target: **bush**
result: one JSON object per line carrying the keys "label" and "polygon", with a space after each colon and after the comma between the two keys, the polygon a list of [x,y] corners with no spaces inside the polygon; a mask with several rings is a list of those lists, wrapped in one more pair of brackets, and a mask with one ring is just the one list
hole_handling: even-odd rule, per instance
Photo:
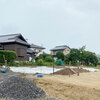
{"label": "bush", "polygon": [[36,65],[41,66],[45,65],[44,64],[44,61],[41,59],[37,61],[36,64]]}
{"label": "bush", "polygon": [[8,64],[9,62],[13,62],[17,57],[17,56],[16,52],[7,50],[0,50],[0,63],[4,63],[5,61],[4,60],[4,56],[6,61],[7,59]]}
{"label": "bush", "polygon": [[57,52],[56,55],[57,58],[60,59],[64,60],[64,56],[63,52]]}
{"label": "bush", "polygon": [[37,62],[42,59],[44,62],[53,62],[54,60],[50,54],[42,53],[44,54],[40,54],[37,58],[36,56],[35,61]]}
{"label": "bush", "polygon": [[51,56],[47,56],[45,59],[46,62],[53,62],[54,60]]}
{"label": "bush", "polygon": [[40,58],[39,56],[37,57],[35,57],[35,61],[37,62]]}

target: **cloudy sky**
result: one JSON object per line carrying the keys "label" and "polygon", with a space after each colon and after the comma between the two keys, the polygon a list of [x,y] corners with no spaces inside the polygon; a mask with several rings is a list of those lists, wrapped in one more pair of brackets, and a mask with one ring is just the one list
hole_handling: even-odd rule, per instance
{"label": "cloudy sky", "polygon": [[87,50],[89,50],[100,54],[100,7],[100,0],[0,0],[0,35],[7,34],[22,33],[23,36],[27,39],[29,43],[35,43],[33,44],[44,45],[42,46],[46,47],[46,52],[49,52],[49,49],[53,48],[54,46],[61,45],[67,45],[71,47],[72,48],[78,48],[84,46],[82,45],[86,45]]}

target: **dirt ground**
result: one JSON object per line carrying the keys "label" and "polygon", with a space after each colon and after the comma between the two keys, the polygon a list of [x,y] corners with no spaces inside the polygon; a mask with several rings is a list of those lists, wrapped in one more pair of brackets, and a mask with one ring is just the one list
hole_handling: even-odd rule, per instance
{"label": "dirt ground", "polygon": [[[70,68],[66,68],[61,70],[53,73],[56,75],[69,75],[70,72],[70,75],[76,74],[78,71],[78,69],[76,68],[72,68],[68,69]],[[82,68],[80,68],[79,71],[79,73],[89,72],[89,71]]]}
{"label": "dirt ground", "polygon": [[32,81],[35,81],[38,87],[39,86],[41,88],[51,97],[57,98],[61,100],[100,100],[100,72],[90,72],[88,73],[81,73],[80,76],[74,75],[73,74],[70,78],[68,75],[44,75],[44,77],[42,78],[38,78],[35,76],[30,75],[26,75],[26,78]]}

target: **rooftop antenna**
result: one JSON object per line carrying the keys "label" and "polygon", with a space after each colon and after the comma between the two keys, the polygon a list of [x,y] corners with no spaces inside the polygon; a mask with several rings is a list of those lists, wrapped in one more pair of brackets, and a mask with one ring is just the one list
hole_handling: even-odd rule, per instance
{"label": "rooftop antenna", "polygon": [[28,39],[25,40],[28,41]]}

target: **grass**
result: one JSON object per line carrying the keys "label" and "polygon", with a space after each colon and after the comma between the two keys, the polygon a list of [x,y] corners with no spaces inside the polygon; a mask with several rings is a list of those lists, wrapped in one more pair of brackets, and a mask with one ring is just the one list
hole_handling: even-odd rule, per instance
{"label": "grass", "polygon": [[32,66],[30,67],[43,66],[52,66],[53,65],[52,62],[30,62],[20,61],[22,62],[17,62],[9,63],[8,66],[13,66],[18,67],[22,66],[25,67]]}
{"label": "grass", "polygon": [[96,66],[98,67],[93,67],[96,68],[100,69],[100,65]]}
{"label": "grass", "polygon": [[[52,67],[53,65],[53,63],[51,62],[43,62],[45,61],[41,62],[28,62],[23,61],[19,62],[13,62],[8,64],[8,66],[13,66],[18,67],[22,66],[23,67],[31,67],[44,66]],[[100,67],[100,65],[96,66],[98,67],[90,66],[85,66],[79,65],[82,67],[95,68],[99,69]],[[54,65],[57,69],[59,67],[56,63],[55,61]],[[67,66],[69,66],[65,64],[64,66],[61,67]]]}

